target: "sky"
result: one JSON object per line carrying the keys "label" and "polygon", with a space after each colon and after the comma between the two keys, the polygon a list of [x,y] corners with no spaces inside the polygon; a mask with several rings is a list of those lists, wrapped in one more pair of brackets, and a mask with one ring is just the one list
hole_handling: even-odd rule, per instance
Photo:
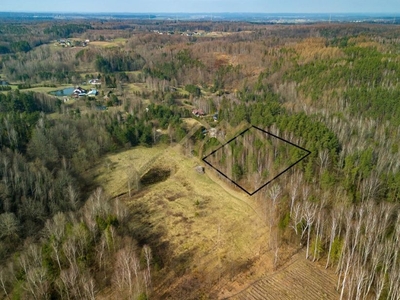
{"label": "sky", "polygon": [[49,0],[0,0],[0,11],[5,12],[88,12],[92,13],[99,12],[148,13],[182,13],[241,12],[276,13],[400,13],[400,0],[118,0],[114,1],[104,0],[69,0],[65,1]]}

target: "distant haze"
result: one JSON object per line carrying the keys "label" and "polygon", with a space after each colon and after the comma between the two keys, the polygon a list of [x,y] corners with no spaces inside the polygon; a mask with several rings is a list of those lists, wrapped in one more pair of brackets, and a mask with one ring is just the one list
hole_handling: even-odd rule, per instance
{"label": "distant haze", "polygon": [[207,13],[216,12],[246,12],[269,13],[400,13],[400,0],[394,0],[297,0],[249,0],[245,1],[241,0],[148,0],[144,1],[132,0],[104,1],[106,0],[73,0],[65,1],[43,0],[11,0],[13,1],[2,0],[0,11],[5,12],[70,12],[89,13],[104,12],[108,13],[112,12],[135,13],[143,12],[154,13],[171,13],[176,12],[191,13],[202,12]]}

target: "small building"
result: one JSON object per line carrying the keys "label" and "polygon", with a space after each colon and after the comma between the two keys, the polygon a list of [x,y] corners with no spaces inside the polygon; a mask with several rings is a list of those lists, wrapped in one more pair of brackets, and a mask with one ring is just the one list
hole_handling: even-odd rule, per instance
{"label": "small building", "polygon": [[85,90],[79,86],[75,88],[73,92],[73,94],[76,94],[80,96],[83,94],[87,95],[86,94],[86,90]]}
{"label": "small building", "polygon": [[7,81],[1,80],[0,81],[0,86],[8,86],[9,84]]}
{"label": "small building", "polygon": [[204,111],[201,109],[194,109],[193,111],[192,109],[192,114],[196,116],[197,117],[205,116],[206,115]]}
{"label": "small building", "polygon": [[199,165],[200,166],[196,166],[195,168],[196,172],[198,172],[200,174],[204,174],[205,172],[205,168],[204,167]]}
{"label": "small building", "polygon": [[211,128],[209,131],[209,136],[215,138],[217,137],[217,129],[215,128]]}
{"label": "small building", "polygon": [[98,79],[92,79],[88,81],[89,84],[96,85],[100,85],[101,83],[102,82]]}

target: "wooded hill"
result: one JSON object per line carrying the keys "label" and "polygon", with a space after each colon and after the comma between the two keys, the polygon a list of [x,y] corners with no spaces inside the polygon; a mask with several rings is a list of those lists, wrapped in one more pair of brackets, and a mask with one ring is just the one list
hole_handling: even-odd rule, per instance
{"label": "wooded hill", "polygon": [[[307,259],[323,261],[327,268],[334,268],[338,277],[337,289],[342,298],[398,299],[400,295],[398,246],[400,234],[399,201],[400,196],[399,131],[400,109],[399,94],[400,30],[397,26],[362,24],[328,24],[275,26],[240,23],[163,23],[125,21],[121,23],[111,21],[69,24],[36,23],[32,26],[13,24],[0,24],[1,75],[11,83],[38,86],[77,85],[94,77],[100,78],[103,95],[114,94],[114,101],[106,102],[102,97],[82,99],[70,104],[43,93],[16,90],[0,92],[0,180],[0,252],[1,256],[0,283],[2,296],[12,298],[93,298],[106,289],[129,288],[129,294],[146,299],[152,292],[151,274],[168,266],[162,249],[151,249],[143,235],[128,226],[131,215],[121,202],[109,201],[101,189],[96,189],[80,176],[107,153],[139,145],[173,144],[180,141],[189,129],[181,119],[192,117],[191,109],[202,109],[207,115],[204,120],[211,121],[213,113],[219,112],[217,126],[229,137],[242,122],[257,126],[312,151],[293,171],[259,192],[254,201],[268,202],[267,212],[271,238],[270,249],[275,254],[289,245],[304,245]],[[219,144],[203,134],[201,128],[186,144],[192,155],[205,154]],[[61,47],[48,41],[63,36],[96,42],[85,47]],[[238,147],[233,147],[234,158],[243,158],[243,167],[252,165]],[[184,36],[179,33],[195,28],[206,30],[203,36]],[[169,36],[150,31],[155,29],[175,32]],[[109,105],[109,111],[95,110],[100,105]],[[253,168],[248,178],[255,178],[257,169]],[[216,38],[211,32],[220,32]]]}

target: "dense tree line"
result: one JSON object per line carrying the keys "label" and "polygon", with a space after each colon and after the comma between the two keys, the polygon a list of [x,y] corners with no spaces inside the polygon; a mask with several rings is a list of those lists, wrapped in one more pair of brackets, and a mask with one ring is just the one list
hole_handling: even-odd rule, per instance
{"label": "dense tree line", "polygon": [[7,56],[2,59],[4,74],[10,80],[31,83],[36,83],[46,81],[50,81],[60,83],[67,83],[79,81],[80,75],[75,70],[75,66],[72,60],[75,60],[75,53],[78,50],[64,51],[62,49],[52,50],[49,45],[43,45],[25,54],[23,52],[16,55]]}
{"label": "dense tree line", "polygon": [[87,24],[56,24],[44,29],[43,33],[51,36],[55,38],[68,38],[73,36],[73,34],[79,34],[84,32],[91,28],[91,25]]}
{"label": "dense tree line", "polygon": [[[183,112],[176,109],[173,110],[161,105],[149,105],[144,113],[137,109],[133,109],[132,114],[128,115],[124,121],[120,115],[113,119],[107,127],[108,130],[118,145],[122,146],[128,143],[132,146],[143,145],[149,146],[161,142],[167,143],[169,142],[178,141],[183,138],[186,133],[182,126],[181,116],[183,116]],[[165,135],[160,136],[156,131],[157,128],[166,129],[169,131],[169,138]]]}
{"label": "dense tree line", "polygon": [[27,52],[34,48],[47,42],[51,39],[49,36],[43,33],[43,29],[42,25],[29,22],[25,23],[26,22],[16,21],[17,22],[2,20],[0,23],[0,54],[5,54],[23,52]]}
{"label": "dense tree line", "polygon": [[97,55],[95,62],[95,70],[99,72],[106,73],[118,72],[125,71],[135,71],[140,70],[144,67],[145,63],[144,59],[138,54],[134,53],[129,53],[117,52],[113,51],[107,56]]}
{"label": "dense tree line", "polygon": [[[41,233],[42,237],[38,243],[31,244],[8,263],[0,272],[0,282],[1,292],[4,297],[12,296],[16,298],[33,299],[95,299],[99,290],[112,287],[119,297],[141,297],[145,300],[152,290],[151,284],[153,265],[153,257],[151,248],[147,245],[140,245],[131,237],[136,234],[126,229],[130,217],[126,207],[118,200],[110,201],[101,189],[96,189],[76,215],[59,212],[46,221]],[[0,214],[0,227],[2,231],[1,238],[12,242],[20,225],[12,213]]]}
{"label": "dense tree line", "polygon": [[36,94],[31,92],[27,93],[22,93],[17,90],[5,94],[3,93],[0,94],[0,114],[3,120],[0,126],[0,143],[1,147],[7,147],[11,149],[24,152],[31,136],[32,130],[40,116],[40,112],[55,112],[60,102],[47,95],[41,94]]}
{"label": "dense tree line", "polygon": [[144,70],[146,74],[159,79],[163,80],[167,80],[169,81],[176,78],[178,76],[178,72],[183,72],[185,68],[202,68],[202,63],[197,59],[193,58],[189,50],[188,49],[184,49],[169,57],[169,61],[164,59],[168,57],[168,53],[163,53],[162,56],[164,60],[158,63],[152,68],[148,67]]}

